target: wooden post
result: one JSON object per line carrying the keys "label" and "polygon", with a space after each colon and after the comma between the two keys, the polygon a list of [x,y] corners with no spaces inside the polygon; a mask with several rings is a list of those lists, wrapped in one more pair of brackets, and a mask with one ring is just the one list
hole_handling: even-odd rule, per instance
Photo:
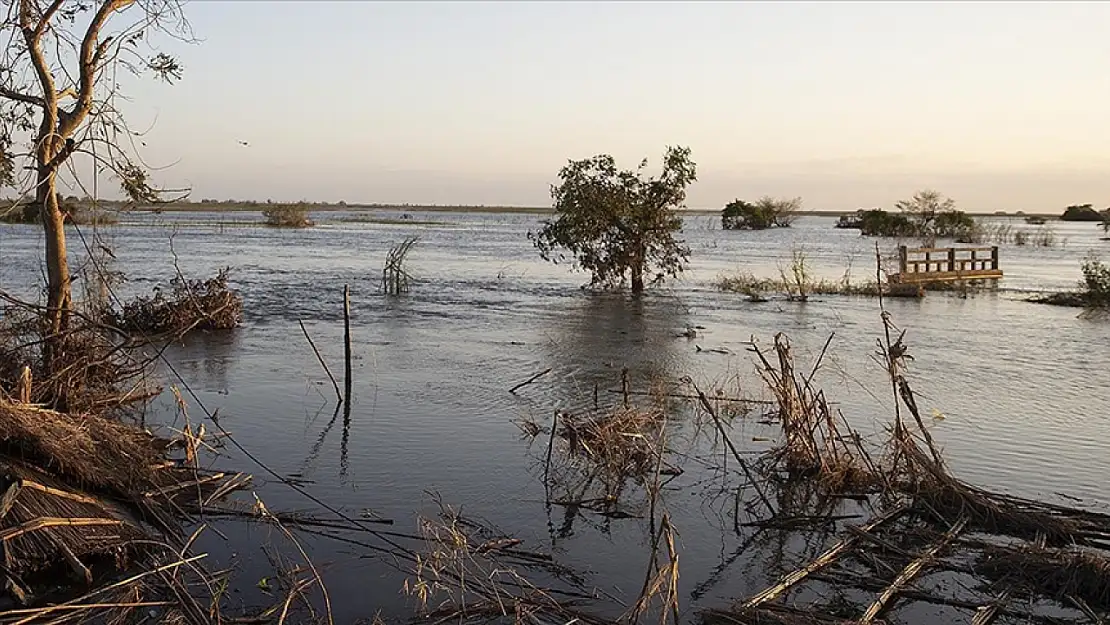
{"label": "wooden post", "polygon": [[351,399],[352,379],[352,364],[350,330],[350,308],[349,285],[344,285],[344,331],[345,365],[344,404],[349,407]]}
{"label": "wooden post", "polygon": [[958,271],[956,257],[956,248],[948,248],[948,266],[947,271]]}
{"label": "wooden post", "polygon": [[908,256],[907,246],[903,245],[899,247],[899,272],[903,274],[907,272]]}
{"label": "wooden post", "polygon": [[996,270],[999,268],[999,250],[998,246],[992,246],[991,251],[991,269]]}

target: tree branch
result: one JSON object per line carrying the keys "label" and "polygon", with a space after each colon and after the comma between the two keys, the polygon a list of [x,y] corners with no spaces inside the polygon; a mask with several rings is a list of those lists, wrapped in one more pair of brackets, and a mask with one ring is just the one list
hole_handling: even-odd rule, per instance
{"label": "tree branch", "polygon": [[52,3],[44,13],[39,23],[35,29],[34,34],[36,38],[41,38],[54,15],[61,7],[65,0],[54,0]]}
{"label": "tree branch", "polygon": [[82,41],[79,60],[80,66],[79,88],[77,103],[72,111],[64,116],[59,125],[59,134],[64,137],[69,137],[82,123],[93,105],[93,91],[99,58],[103,53],[103,44],[98,45],[99,35],[109,16],[114,12],[131,4],[136,0],[104,0],[88,27]]}
{"label": "tree branch", "polygon": [[41,97],[17,92],[5,87],[0,87],[0,96],[8,99],[40,107],[45,107],[45,102]]}

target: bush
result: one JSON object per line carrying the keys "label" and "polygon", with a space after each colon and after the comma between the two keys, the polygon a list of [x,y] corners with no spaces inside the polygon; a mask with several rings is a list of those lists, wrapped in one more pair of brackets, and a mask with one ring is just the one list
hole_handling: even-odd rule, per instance
{"label": "bush", "polygon": [[937,214],[933,224],[934,233],[937,238],[955,239],[959,242],[968,243],[980,242],[976,239],[981,239],[982,233],[981,226],[969,215],[959,210],[951,210]]}
{"label": "bush", "polygon": [[769,196],[765,196],[753,203],[737,199],[725,206],[722,211],[722,228],[727,230],[740,229],[760,230],[776,227],[790,227],[795,219],[801,206],[801,198],[785,199],[777,199]]}
{"label": "bush", "polygon": [[180,276],[171,279],[169,296],[156,286],[152,296],[137,298],[124,304],[122,311],[110,313],[110,323],[121,330],[134,333],[157,334],[171,333],[181,335],[193,330],[226,330],[238,326],[242,316],[242,296],[228,286],[229,268],[224,268],[214,277],[207,280],[188,280]]}
{"label": "bush", "polygon": [[1110,267],[1103,263],[1100,258],[1091,252],[1083,261],[1081,268],[1084,279],[1083,285],[1087,301],[1089,306],[1105,307],[1110,306]]}
{"label": "bush", "polygon": [[1081,205],[1072,205],[1067,207],[1060,218],[1063,221],[1075,221],[1098,222],[1103,220],[1103,214],[1098,211],[1090,204],[1083,204]]}
{"label": "bush", "polygon": [[307,205],[303,203],[288,205],[284,204],[271,206],[262,210],[266,225],[275,227],[298,228],[310,227],[315,224],[309,219],[309,211]]}
{"label": "bush", "polygon": [[890,213],[881,209],[872,209],[858,213],[858,223],[862,235],[904,238],[916,236],[919,230],[907,215],[896,213]]}

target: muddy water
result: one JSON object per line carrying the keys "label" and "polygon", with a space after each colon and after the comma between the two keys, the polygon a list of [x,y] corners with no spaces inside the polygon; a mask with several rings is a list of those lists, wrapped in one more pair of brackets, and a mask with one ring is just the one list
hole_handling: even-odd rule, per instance
{"label": "muddy water", "polygon": [[[873,240],[833,228],[832,219],[802,218],[793,229],[755,233],[721,232],[711,218],[689,218],[684,235],[692,249],[691,268],[680,280],[639,300],[580,292],[585,275],[538,261],[524,234],[541,219],[534,215],[414,214],[415,218],[439,223],[398,225],[344,222],[342,214],[318,215],[319,226],[302,232],[265,229],[250,215],[181,214],[133,217],[101,233],[129,278],[119,294],[141,293],[171,276],[175,252],[184,273],[200,277],[228,265],[245,299],[245,325],[231,334],[194,336],[167,352],[176,370],[249,450],[279,474],[297,477],[314,495],[352,515],[371,514],[394,519],[397,531],[414,531],[417,513],[434,511],[430,492],[588,573],[590,582],[628,600],[642,583],[646,521],[545,510],[541,480],[543,440],[529,447],[511,421],[526,415],[546,423],[553,411],[590,404],[596,386],[605,401],[627,367],[635,379],[688,375],[709,389],[735,373],[746,392],[759,396],[745,342],[754,337],[767,344],[777,331],[789,334],[801,362],[810,363],[831,333],[834,341],[819,377],[831,398],[864,435],[880,436],[892,402],[872,353],[881,328],[875,300],[824,296],[805,303],[751,303],[712,288],[718,274],[743,268],[764,276],[776,275],[795,245],[802,245],[819,276],[838,278],[850,263],[856,280],[873,275]],[[919,401],[956,474],[975,483],[1013,493],[1071,503],[1074,496],[1097,508],[1110,504],[1105,484],[1110,472],[1110,322],[1076,316],[1078,311],[1025,303],[1025,291],[1071,288],[1079,278],[1079,261],[1090,249],[1110,251],[1091,224],[1056,224],[1063,248],[1003,247],[1004,289],[968,297],[933,295],[922,301],[889,301],[895,323],[906,329]],[[692,469],[674,481],[664,496],[680,534],[683,608],[688,612],[755,591],[789,565],[758,549],[733,557],[744,538],[730,531],[732,502]],[[403,577],[359,547],[306,536],[306,545],[326,572],[338,623],[374,614],[401,615],[412,607],[400,591]],[[33,227],[0,227],[0,289],[32,296],[40,270],[41,242]],[[342,369],[342,285],[351,284],[355,399],[350,418],[334,417],[334,393],[296,323],[303,320],[337,375]],[[257,546],[260,540],[280,538],[256,527],[221,523],[229,542],[210,535],[206,547],[239,567],[244,601],[262,601],[254,582],[269,570]],[[389,300],[377,292],[385,250],[407,234],[421,235],[408,266],[418,280],[408,296]],[[259,494],[271,508],[316,511],[319,507],[272,479],[233,449],[218,464],[256,473]],[[744,449],[759,451],[768,432],[753,418],[737,420],[733,437]],[[513,396],[506,390],[547,367],[553,371]],[[74,263],[83,262],[82,243],[72,234]],[[699,326],[697,338],[679,337],[687,326]]]}

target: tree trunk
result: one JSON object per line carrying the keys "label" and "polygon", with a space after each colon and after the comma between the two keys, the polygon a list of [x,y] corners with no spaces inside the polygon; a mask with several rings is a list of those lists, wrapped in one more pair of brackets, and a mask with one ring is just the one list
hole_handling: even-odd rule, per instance
{"label": "tree trunk", "polygon": [[633,294],[641,294],[644,290],[644,280],[643,276],[645,267],[646,255],[646,250],[642,242],[639,242],[634,249],[631,267],[631,289]]}
{"label": "tree trunk", "polygon": [[41,162],[38,165],[38,183],[36,195],[45,232],[45,253],[47,269],[47,328],[48,334],[44,346],[44,363],[47,374],[51,374],[53,366],[52,362],[61,351],[65,333],[68,329],[71,307],[71,283],[69,274],[64,224],[64,217],[58,203],[55,174],[45,163]]}
{"label": "tree trunk", "polygon": [[631,289],[633,294],[641,294],[644,290],[643,268],[641,264],[634,264],[631,269]]}

